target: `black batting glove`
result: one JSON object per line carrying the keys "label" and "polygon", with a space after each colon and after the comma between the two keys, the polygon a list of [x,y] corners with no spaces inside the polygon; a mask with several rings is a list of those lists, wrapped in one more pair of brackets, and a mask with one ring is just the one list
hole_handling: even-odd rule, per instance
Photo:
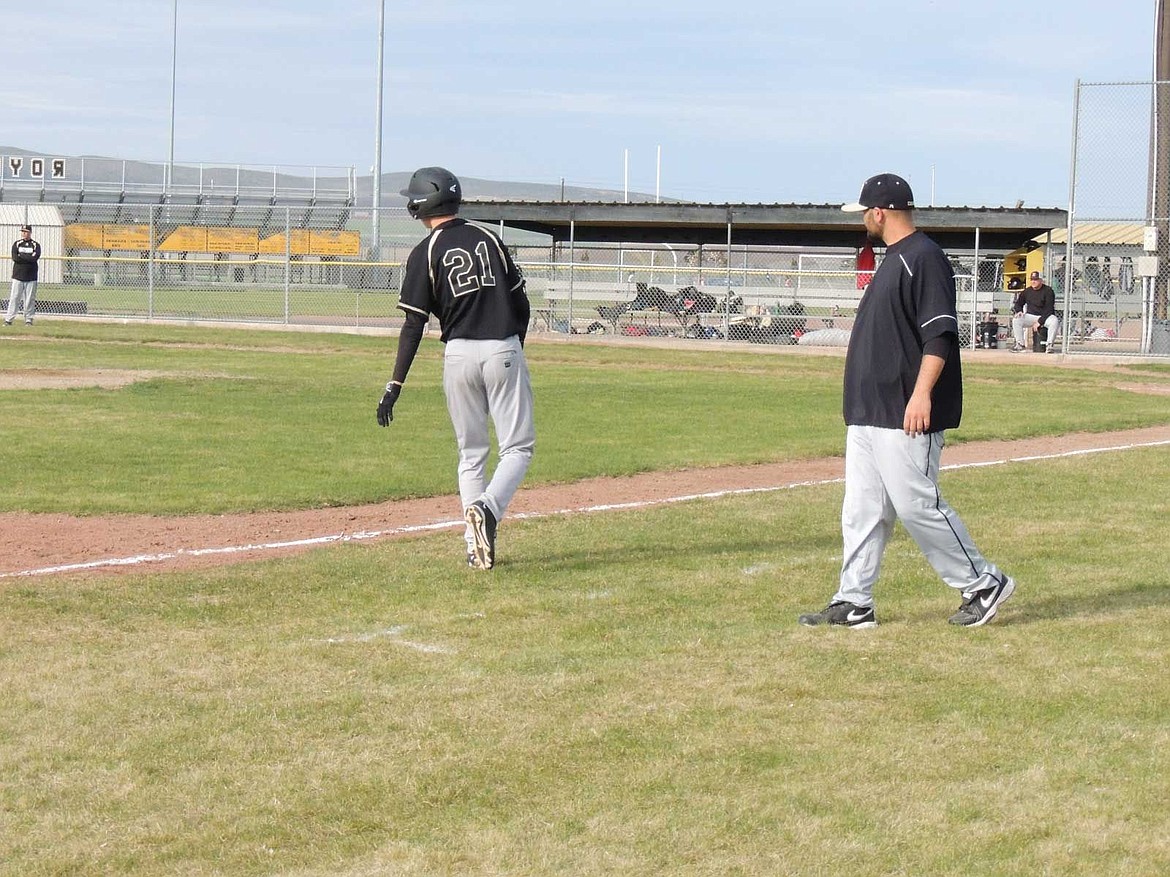
{"label": "black batting glove", "polygon": [[393,408],[398,399],[401,392],[401,385],[393,383],[387,384],[385,392],[377,408],[377,421],[379,426],[383,427],[387,427],[393,419]]}

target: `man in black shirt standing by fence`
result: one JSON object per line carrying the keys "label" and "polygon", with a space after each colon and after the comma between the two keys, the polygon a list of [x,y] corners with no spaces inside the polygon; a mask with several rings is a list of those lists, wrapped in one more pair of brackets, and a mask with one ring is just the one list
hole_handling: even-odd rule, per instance
{"label": "man in black shirt standing by fence", "polygon": [[13,264],[11,290],[4,325],[10,327],[18,310],[23,309],[25,325],[32,325],[35,311],[35,300],[38,278],[39,260],[41,256],[41,245],[32,238],[32,227],[26,224],[21,227],[21,238],[12,244],[11,255]]}

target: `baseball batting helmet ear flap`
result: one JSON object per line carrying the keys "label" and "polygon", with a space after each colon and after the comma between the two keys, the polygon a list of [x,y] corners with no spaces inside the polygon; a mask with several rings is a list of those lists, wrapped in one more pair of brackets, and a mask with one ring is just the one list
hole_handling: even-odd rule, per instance
{"label": "baseball batting helmet ear flap", "polygon": [[461,202],[461,187],[457,178],[449,171],[441,167],[427,167],[415,170],[406,189],[401,190],[400,194],[408,198],[407,208],[412,217],[419,218],[453,215],[458,212]]}

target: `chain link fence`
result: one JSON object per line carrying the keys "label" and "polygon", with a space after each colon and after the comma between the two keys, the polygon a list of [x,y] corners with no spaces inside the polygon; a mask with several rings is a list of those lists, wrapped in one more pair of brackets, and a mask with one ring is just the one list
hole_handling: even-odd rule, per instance
{"label": "chain link fence", "polygon": [[1170,339],[1166,318],[1166,291],[1170,278],[1170,259],[1166,258],[1169,200],[1164,191],[1170,164],[1158,155],[1170,145],[1158,129],[1170,123],[1170,83],[1077,83],[1070,220],[1065,233],[1055,233],[1045,260],[1050,285],[1055,289],[1065,350],[1071,353],[1170,354]]}
{"label": "chain link fence", "polygon": [[859,296],[854,253],[805,253],[778,248],[666,244],[612,245],[591,244],[584,246],[561,245],[542,254],[534,247],[516,246],[534,308],[534,330],[575,334],[678,337],[699,340],[733,340],[766,343],[796,343],[801,336],[816,329],[848,329],[845,313],[855,307]]}
{"label": "chain link fence", "polygon": [[[574,334],[676,337],[707,341],[845,346],[860,297],[881,260],[870,251],[732,245],[562,245],[554,250],[512,245],[524,269],[534,310],[534,331]],[[1006,313],[1012,296],[1000,290],[1002,253],[980,253],[973,248],[949,253],[955,272],[962,345],[973,347],[979,343],[979,327],[992,312]]]}
{"label": "chain link fence", "polygon": [[369,217],[342,203],[331,206],[267,206],[241,204],[235,199],[148,205],[111,204],[7,205],[2,227],[14,240],[19,223],[29,222],[43,248],[37,312],[107,317],[388,327],[401,321],[396,299],[406,255],[422,235],[422,228],[402,210],[383,210],[383,246],[375,259],[369,245]]}
{"label": "chain link fence", "polygon": [[[402,323],[397,298],[406,259],[426,230],[402,208],[383,208],[379,214],[379,244],[372,245],[372,212],[340,204],[330,206],[247,204],[238,195],[220,200],[204,195],[196,203],[136,204],[86,203],[0,205],[0,234],[31,222],[44,249],[38,297],[39,312],[105,317],[395,328]],[[781,247],[727,245],[550,243],[546,237],[496,226],[526,275],[535,332],[594,335],[664,336],[701,341],[742,341],[751,343],[844,345],[860,295],[877,265],[873,255],[851,249],[813,251]],[[954,253],[964,344],[973,344],[981,318],[995,308],[1000,254]]]}
{"label": "chain link fence", "polygon": [[[36,203],[14,203],[6,191],[0,207],[0,232],[15,240],[20,223],[32,223],[44,248],[38,299],[40,312],[110,317],[394,328],[402,323],[396,300],[406,257],[426,231],[401,208],[382,208],[375,223],[370,208],[354,208],[352,178],[312,178],[310,187],[285,191],[280,173],[253,179],[237,171],[224,182],[206,170],[184,170],[173,181],[192,190],[162,203],[128,203],[123,188],[116,203],[103,203],[97,193],[63,195],[55,202],[47,188]],[[881,259],[865,247],[858,227],[858,248],[818,249],[735,244],[735,226],[721,244],[551,242],[546,236],[496,226],[526,274],[534,317],[531,331],[581,335],[666,336],[702,342],[844,345],[864,287]],[[961,342],[970,347],[1010,344],[1010,316],[1020,279],[1004,268],[1016,262],[1042,272],[1056,291],[1065,352],[1170,353],[1165,303],[1170,260],[1160,249],[1148,250],[1148,227],[1161,232],[1157,248],[1170,246],[1167,218],[1170,198],[1157,195],[1151,142],[1162,83],[1078,85],[1072,186],[1075,196],[1068,229],[1057,229],[1013,254],[980,251],[978,239],[949,251],[956,273]],[[1170,178],[1169,159],[1164,161],[1162,178]]]}

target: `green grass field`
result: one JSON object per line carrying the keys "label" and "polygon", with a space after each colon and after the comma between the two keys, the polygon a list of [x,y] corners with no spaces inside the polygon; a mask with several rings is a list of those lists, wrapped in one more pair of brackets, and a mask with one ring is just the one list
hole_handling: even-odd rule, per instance
{"label": "green grass field", "polygon": [[281,283],[231,285],[226,282],[178,286],[158,283],[151,289],[138,278],[112,281],[110,285],[42,284],[38,291],[38,300],[82,301],[86,303],[88,313],[112,317],[127,316],[140,318],[282,322],[289,315],[308,321],[318,318],[334,323],[349,318],[366,323],[401,316],[396,292],[296,283],[286,293]]}
{"label": "green grass field", "polygon": [[[958,603],[900,529],[886,554],[875,631],[804,630],[794,617],[831,595],[839,562],[840,484],[635,511],[504,523],[499,567],[487,575],[466,570],[451,535],[333,547],[297,556],[190,572],[0,580],[0,631],[0,874],[561,875],[1158,875],[1170,869],[1165,811],[1170,595],[1164,544],[1170,452],[1154,448],[948,472],[942,485],[984,552],[1019,580],[1019,591],[991,626],[965,631],[945,624]],[[454,450],[439,388],[438,344],[426,342],[390,430],[374,426],[374,408],[391,363],[392,339],[53,322],[0,339],[0,371],[98,368],[145,371],[151,378],[116,390],[0,390],[0,438],[9,452],[0,511],[187,513],[364,502],[453,491]],[[538,445],[531,483],[721,463],[803,459],[841,452],[840,357],[530,344],[538,408]],[[1041,383],[1023,380],[1019,365],[969,364],[966,415],[952,442],[1170,423],[1165,394],[1119,392],[1118,383],[1170,386],[1166,366],[1044,370]]]}

